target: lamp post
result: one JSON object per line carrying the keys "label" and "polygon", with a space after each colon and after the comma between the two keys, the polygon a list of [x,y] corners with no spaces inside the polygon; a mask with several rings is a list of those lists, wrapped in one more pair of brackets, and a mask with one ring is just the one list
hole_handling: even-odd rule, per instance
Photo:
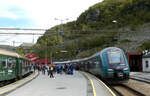
{"label": "lamp post", "polygon": [[[61,36],[62,38],[62,47],[64,43],[63,37],[64,33],[62,32],[64,31],[63,26],[63,22],[69,20],[69,18],[61,19],[55,18],[53,19],[61,22],[60,28],[59,26],[58,33],[57,32],[58,35],[56,36]],[[64,53],[68,52],[69,51],[62,50],[62,51],[59,52]]]}
{"label": "lamp post", "polygon": [[[118,43],[120,48],[120,43],[119,42],[120,38],[120,34],[118,30]],[[118,22],[115,20],[114,20],[111,22],[115,24],[115,27]]]}
{"label": "lamp post", "polygon": [[63,21],[66,21],[70,19],[68,18],[64,19],[60,19],[56,18],[53,20],[57,20],[61,22],[61,26],[58,31],[58,35],[63,35]]}
{"label": "lamp post", "polygon": [[65,53],[69,52],[65,50],[62,50],[60,52]]}
{"label": "lamp post", "polygon": [[111,21],[114,23],[117,23],[117,21],[115,20]]}
{"label": "lamp post", "polygon": [[[60,53],[63,54],[63,55],[69,51],[65,50],[59,50],[61,51],[57,51],[56,54],[59,54],[57,53],[61,54]],[[65,58],[62,58],[62,56],[59,57],[60,60],[60,57],[61,57],[62,60]],[[57,57],[58,59],[58,56]]]}

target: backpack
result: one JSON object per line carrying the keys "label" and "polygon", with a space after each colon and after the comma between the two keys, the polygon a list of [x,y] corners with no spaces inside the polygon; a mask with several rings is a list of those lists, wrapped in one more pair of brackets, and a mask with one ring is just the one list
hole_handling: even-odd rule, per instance
{"label": "backpack", "polygon": [[50,67],[51,72],[54,68],[52,67]]}

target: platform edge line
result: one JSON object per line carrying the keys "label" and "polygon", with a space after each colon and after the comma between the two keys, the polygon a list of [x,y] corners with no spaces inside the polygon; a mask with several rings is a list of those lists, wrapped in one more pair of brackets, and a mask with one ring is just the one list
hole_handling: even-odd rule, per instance
{"label": "platform edge line", "polygon": [[[16,86],[14,86],[6,90],[0,92],[0,95],[4,94],[13,90],[19,87],[27,82],[28,82],[36,77],[38,74],[36,74],[32,77],[29,77],[29,79],[19,84],[16,84]],[[10,83],[9,86],[11,85]]]}
{"label": "platform edge line", "polygon": [[[114,92],[104,83],[95,76],[93,75],[94,78],[104,85],[104,88],[105,86],[112,95],[112,96],[116,96],[118,95],[114,94]],[[87,74],[89,74],[88,72]]]}
{"label": "platform edge line", "polygon": [[96,93],[95,88],[93,82],[89,77],[87,74],[82,72],[87,78],[90,82],[92,87],[93,95],[96,96],[97,96]]}

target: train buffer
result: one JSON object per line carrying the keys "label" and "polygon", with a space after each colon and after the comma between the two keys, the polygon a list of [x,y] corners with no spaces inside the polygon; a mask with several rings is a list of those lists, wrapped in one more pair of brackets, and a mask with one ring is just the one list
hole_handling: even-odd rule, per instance
{"label": "train buffer", "polygon": [[[30,78],[28,82],[28,83],[23,84],[23,83],[18,87],[16,87],[16,89],[9,92],[7,92],[4,90],[3,90],[0,88],[1,93],[5,91],[7,93],[3,93],[4,96],[116,96],[110,89],[94,76],[90,74],[84,72],[76,71],[75,70],[74,75],[58,74],[54,74],[54,78],[50,78],[47,74],[43,75],[41,72],[37,77],[35,74],[31,76],[29,76]],[[16,85],[14,84],[13,83],[14,87],[20,84],[18,82]],[[32,77],[32,76],[36,79],[31,79]],[[8,85],[11,86],[12,88],[12,85]],[[26,80],[22,81],[23,82]]]}

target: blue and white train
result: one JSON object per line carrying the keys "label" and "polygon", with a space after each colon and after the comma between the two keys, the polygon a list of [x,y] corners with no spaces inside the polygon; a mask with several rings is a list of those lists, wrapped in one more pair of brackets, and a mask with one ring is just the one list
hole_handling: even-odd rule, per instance
{"label": "blue and white train", "polygon": [[77,69],[79,69],[83,71],[86,71],[92,73],[92,74],[102,78],[103,79],[110,82],[111,83],[116,83],[114,82],[120,83],[126,81],[128,81],[129,77],[130,70],[127,58],[125,53],[122,49],[115,47],[110,47],[106,48],[99,52],[89,57],[81,59],[73,60],[69,62],[66,63],[73,63]]}

